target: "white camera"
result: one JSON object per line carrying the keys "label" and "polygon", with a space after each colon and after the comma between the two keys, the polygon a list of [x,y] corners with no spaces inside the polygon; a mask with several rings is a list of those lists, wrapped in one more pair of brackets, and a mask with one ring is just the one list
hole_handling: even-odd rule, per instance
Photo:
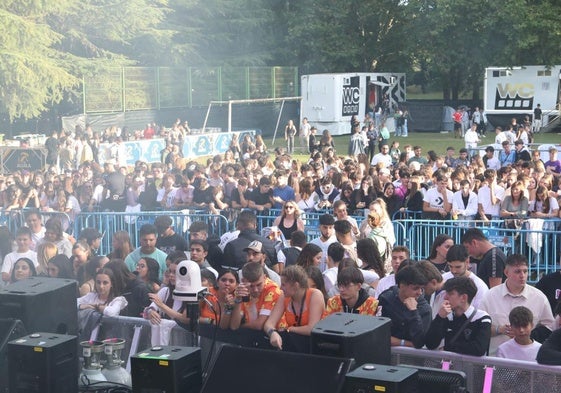
{"label": "white camera", "polygon": [[199,300],[202,299],[208,288],[202,286],[201,280],[200,267],[196,262],[190,260],[186,260],[179,263],[176,270],[176,284],[175,289],[173,292],[173,298],[176,300],[194,303],[198,303]]}

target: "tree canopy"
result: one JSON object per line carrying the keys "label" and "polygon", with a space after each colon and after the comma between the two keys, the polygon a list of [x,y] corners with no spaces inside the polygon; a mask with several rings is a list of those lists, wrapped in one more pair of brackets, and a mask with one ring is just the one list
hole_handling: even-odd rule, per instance
{"label": "tree canopy", "polygon": [[561,55],[558,51],[561,29],[556,19],[561,10],[561,3],[551,0],[382,0],[131,0],[117,2],[113,0],[4,0],[0,5],[0,102],[0,111],[12,119],[37,117],[52,105],[70,97],[79,97],[82,77],[100,73],[105,68],[126,65],[159,66],[235,66],[279,65],[298,66],[302,73],[380,71],[408,72],[410,80],[428,89],[440,89],[446,98],[455,98],[464,93],[478,100],[485,66],[548,65],[559,64]]}

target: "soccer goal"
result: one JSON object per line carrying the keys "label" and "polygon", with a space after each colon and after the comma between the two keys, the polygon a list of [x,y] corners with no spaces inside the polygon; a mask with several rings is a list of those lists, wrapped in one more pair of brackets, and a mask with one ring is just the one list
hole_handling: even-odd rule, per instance
{"label": "soccer goal", "polygon": [[[261,126],[265,125],[270,130],[274,122],[273,145],[280,126],[283,115],[292,115],[286,113],[285,103],[292,102],[300,103],[302,97],[299,96],[295,97],[284,97],[260,99],[229,100],[227,101],[210,101],[207,110],[202,129],[203,134],[206,130],[212,108],[227,106],[227,131],[232,133],[232,125],[237,111],[239,115],[244,116],[248,113],[255,112],[261,112],[260,114],[256,113],[256,118],[261,117],[265,119],[258,122]],[[293,119],[296,125],[299,119]],[[256,128],[262,128],[257,126],[252,126]]]}

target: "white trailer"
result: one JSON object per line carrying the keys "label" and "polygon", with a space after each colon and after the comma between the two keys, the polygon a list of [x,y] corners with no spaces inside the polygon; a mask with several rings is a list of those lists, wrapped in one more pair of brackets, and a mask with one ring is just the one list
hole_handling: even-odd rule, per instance
{"label": "white trailer", "polygon": [[320,74],[302,75],[301,80],[301,118],[306,117],[310,123],[318,128],[318,135],[324,129],[328,129],[333,135],[350,134],[350,118],[355,114],[362,123],[366,114],[373,111],[376,106],[382,103],[383,97],[387,94],[390,108],[394,108],[399,104],[406,101],[406,77],[404,73],[342,73],[338,74]]}
{"label": "white trailer", "polygon": [[[489,67],[485,70],[484,93],[484,109],[487,115],[506,115],[514,117],[521,117],[521,115],[533,115],[534,108],[539,104],[545,117],[559,116],[558,106],[560,94],[560,78],[561,66],[523,66],[521,67]],[[546,118],[543,123],[547,124]]]}

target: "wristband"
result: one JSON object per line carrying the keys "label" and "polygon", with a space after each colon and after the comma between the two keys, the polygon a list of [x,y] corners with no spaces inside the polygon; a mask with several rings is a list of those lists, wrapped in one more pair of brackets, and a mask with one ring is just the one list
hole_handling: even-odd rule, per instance
{"label": "wristband", "polygon": [[277,333],[279,332],[275,329],[273,328],[269,328],[271,329],[268,329],[266,333],[268,337],[269,335],[269,337],[273,334],[271,333],[277,332]]}
{"label": "wristband", "polygon": [[235,304],[241,304],[243,302],[242,299],[236,298],[234,301]]}
{"label": "wristband", "polygon": [[496,330],[496,335],[500,335],[499,326],[500,325],[497,325]]}
{"label": "wristband", "polygon": [[405,346],[405,340],[403,339],[401,339],[400,343],[400,347],[401,345],[402,347]]}

